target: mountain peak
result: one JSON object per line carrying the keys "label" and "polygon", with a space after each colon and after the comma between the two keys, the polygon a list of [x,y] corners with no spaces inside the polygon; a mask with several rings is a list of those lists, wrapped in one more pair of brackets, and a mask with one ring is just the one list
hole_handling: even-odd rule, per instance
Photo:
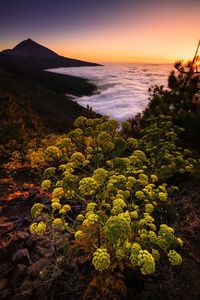
{"label": "mountain peak", "polygon": [[49,49],[32,40],[33,39],[29,38],[25,40],[24,40],[18,44],[11,50],[13,55],[25,57],[32,57],[43,58],[41,57],[48,58],[54,58],[58,56],[56,53]]}
{"label": "mountain peak", "polygon": [[18,44],[12,49],[3,50],[0,54],[7,55],[14,57],[22,62],[26,62],[25,63],[30,65],[35,68],[44,69],[56,68],[61,67],[65,67],[88,66],[99,66],[99,64],[97,64],[89,62],[82,61],[75,59],[64,57],[57,54],[53,51],[29,38],[27,39],[22,41]]}

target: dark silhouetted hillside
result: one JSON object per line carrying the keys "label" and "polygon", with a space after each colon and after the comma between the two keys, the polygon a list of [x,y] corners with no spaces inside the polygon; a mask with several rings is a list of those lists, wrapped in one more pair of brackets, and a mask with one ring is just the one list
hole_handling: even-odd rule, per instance
{"label": "dark silhouetted hillside", "polygon": [[91,111],[82,107],[77,103],[71,100],[70,96],[65,96],[70,94],[75,96],[90,95],[95,92],[96,87],[84,79],[77,77],[44,71],[43,69],[59,66],[66,66],[95,65],[89,63],[68,59],[61,56],[29,39],[20,43],[12,50],[6,50],[0,53],[0,156],[7,157],[15,150],[22,152],[25,150],[26,146],[32,139],[37,138],[51,132],[66,132],[73,124],[75,118],[81,115],[93,117],[96,114]]}
{"label": "dark silhouetted hillside", "polygon": [[71,94],[79,96],[84,95],[90,95],[95,91],[95,87],[84,79],[76,77],[57,74],[35,69],[28,66],[21,62],[15,57],[3,54],[0,57],[0,157],[7,157],[15,150],[22,152],[26,149],[26,145],[33,139],[51,132],[66,132],[72,125],[75,118],[81,115],[90,116],[94,116],[94,113],[82,107],[77,103],[71,100],[69,96],[63,94]]}
{"label": "dark silhouetted hillside", "polygon": [[99,64],[88,62],[78,60],[61,56],[57,54],[51,50],[41,45],[30,39],[28,39],[21,42],[12,49],[8,49],[1,52],[2,54],[6,54],[10,56],[13,56],[17,58],[23,63],[36,67],[40,69],[56,68],[61,67],[67,67],[90,66],[100,66]]}

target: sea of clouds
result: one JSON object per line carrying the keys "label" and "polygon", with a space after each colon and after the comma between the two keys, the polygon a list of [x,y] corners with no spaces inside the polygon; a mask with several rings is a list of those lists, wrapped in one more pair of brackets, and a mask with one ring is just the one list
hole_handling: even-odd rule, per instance
{"label": "sea of clouds", "polygon": [[142,112],[147,105],[149,94],[148,89],[154,84],[167,86],[167,80],[169,73],[173,68],[172,65],[166,64],[108,64],[98,67],[84,67],[62,68],[52,69],[47,71],[76,76],[88,79],[98,87],[97,93],[91,96],[78,97],[74,98],[79,104],[85,107],[88,105],[96,112],[113,117],[121,121],[125,120],[136,115],[137,113]]}

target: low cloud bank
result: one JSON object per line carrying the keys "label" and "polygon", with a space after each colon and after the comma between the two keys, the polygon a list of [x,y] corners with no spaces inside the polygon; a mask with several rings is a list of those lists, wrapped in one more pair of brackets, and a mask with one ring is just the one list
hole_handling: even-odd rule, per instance
{"label": "low cloud bank", "polygon": [[171,65],[157,64],[112,64],[101,67],[85,67],[65,68],[51,69],[51,71],[58,73],[71,75],[89,79],[92,83],[96,84],[99,90],[99,93],[91,96],[87,96],[79,97],[75,99],[79,104],[86,107],[88,104],[95,111],[102,114],[110,116],[122,121],[134,116],[145,108],[148,102],[149,93],[148,88],[155,84],[167,86],[167,78],[172,67]]}

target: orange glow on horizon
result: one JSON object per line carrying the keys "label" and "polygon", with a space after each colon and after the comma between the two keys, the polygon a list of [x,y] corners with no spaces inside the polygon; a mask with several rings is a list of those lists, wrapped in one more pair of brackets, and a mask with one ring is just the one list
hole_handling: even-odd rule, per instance
{"label": "orange glow on horizon", "polygon": [[103,22],[98,26],[92,26],[88,28],[83,27],[67,29],[63,26],[60,30],[52,28],[49,32],[37,33],[32,36],[19,36],[12,39],[8,37],[0,47],[2,50],[6,48],[11,48],[24,39],[29,37],[41,44],[66,57],[88,61],[104,63],[108,62],[129,63],[173,63],[177,60],[192,60],[199,38],[200,21],[199,14],[199,10],[188,3],[187,6],[168,6],[166,2],[161,1],[160,5],[152,7],[148,6],[143,7],[135,13],[134,10],[127,11],[125,16],[122,15],[117,18]]}
{"label": "orange glow on horizon", "polygon": [[[177,47],[177,51],[173,50],[173,53],[163,56],[159,56],[153,55],[153,51],[151,50],[152,53],[146,53],[143,51],[141,51],[141,54],[137,52],[129,53],[127,50],[124,54],[121,50],[113,52],[111,51],[107,51],[102,48],[101,50],[95,49],[95,51],[88,49],[84,49],[84,46],[82,51],[76,50],[81,48],[81,46],[77,47],[71,47],[67,49],[59,47],[53,48],[53,44],[51,49],[60,55],[71,58],[75,58],[81,60],[96,62],[103,63],[157,63],[167,63],[171,64],[178,60],[183,60],[185,61],[192,60],[194,55],[196,44],[194,40],[190,47],[185,47],[184,51],[183,51]],[[162,55],[162,49],[160,45],[160,52]]]}

